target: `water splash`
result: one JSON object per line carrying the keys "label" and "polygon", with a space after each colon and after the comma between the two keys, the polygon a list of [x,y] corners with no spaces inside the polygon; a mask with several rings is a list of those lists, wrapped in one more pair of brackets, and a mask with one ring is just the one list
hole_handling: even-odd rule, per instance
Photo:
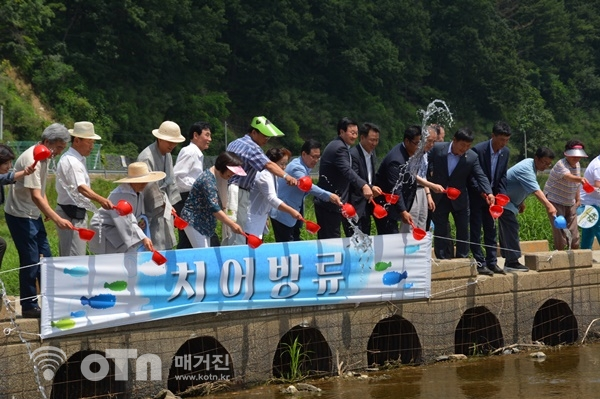
{"label": "water splash", "polygon": [[453,119],[452,114],[444,100],[436,99],[429,104],[425,110],[420,110],[416,113],[421,116],[421,139],[416,151],[409,159],[407,163],[399,167],[399,177],[393,188],[393,192],[401,188],[404,184],[412,184],[417,176],[419,171],[423,164],[423,159],[425,155],[425,148],[427,140],[430,134],[428,127],[433,124],[440,124],[449,128],[453,123]]}
{"label": "water splash", "polygon": [[[57,178],[58,183],[66,190],[69,196],[75,203],[77,207],[83,208],[91,212],[96,215],[100,210],[100,208],[96,207],[89,198],[86,197],[78,191],[77,187],[73,185],[66,184],[61,178]],[[98,239],[101,243],[102,239],[102,229],[99,229],[98,234]],[[99,221],[101,226],[103,221],[101,215]]]}
{"label": "water splash", "polygon": [[562,229],[566,236],[567,240],[567,245],[566,249],[569,250],[571,249],[572,240],[572,236],[571,232],[567,227],[566,229]]}
{"label": "water splash", "polygon": [[80,193],[74,185],[70,185],[65,183],[62,179],[58,178],[59,183],[67,192],[70,198],[74,201],[76,206],[85,209],[94,213],[99,212],[99,208],[94,205],[91,200]]}

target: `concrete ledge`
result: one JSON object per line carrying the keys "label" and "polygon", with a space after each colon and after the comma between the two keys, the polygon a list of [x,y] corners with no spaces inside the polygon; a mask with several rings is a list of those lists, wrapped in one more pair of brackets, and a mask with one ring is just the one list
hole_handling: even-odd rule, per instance
{"label": "concrete ledge", "polygon": [[548,241],[544,240],[537,240],[533,241],[522,241],[520,242],[520,246],[521,252],[525,253],[534,252],[545,252],[549,251],[549,245]]}
{"label": "concrete ledge", "polygon": [[474,266],[471,266],[471,259],[458,259],[440,260],[432,261],[431,274],[431,279],[434,280],[454,279],[461,278],[467,278],[478,275]]}
{"label": "concrete ledge", "polygon": [[561,251],[541,252],[533,254],[525,254],[525,265],[532,270],[541,271],[591,267],[593,262],[592,251],[590,250],[572,250],[568,251]]}

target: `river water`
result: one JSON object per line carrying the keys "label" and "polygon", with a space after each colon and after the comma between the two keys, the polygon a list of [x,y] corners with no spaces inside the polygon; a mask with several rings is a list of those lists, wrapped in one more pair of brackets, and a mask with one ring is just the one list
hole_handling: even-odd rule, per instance
{"label": "river water", "polygon": [[279,399],[296,397],[329,399],[338,398],[376,399],[423,398],[473,399],[486,398],[510,399],[521,398],[525,399],[558,397],[566,399],[575,398],[600,398],[600,344],[596,343],[590,345],[545,348],[541,351],[547,355],[543,361],[534,359],[528,355],[535,351],[525,351],[514,354],[489,357],[476,357],[461,361],[443,362],[421,366],[404,366],[398,369],[365,374],[370,378],[364,379],[355,377],[315,379],[306,382],[322,389],[321,393],[301,392],[293,396],[279,392],[288,385],[269,385],[241,391],[223,393],[202,397],[215,399],[238,398]]}

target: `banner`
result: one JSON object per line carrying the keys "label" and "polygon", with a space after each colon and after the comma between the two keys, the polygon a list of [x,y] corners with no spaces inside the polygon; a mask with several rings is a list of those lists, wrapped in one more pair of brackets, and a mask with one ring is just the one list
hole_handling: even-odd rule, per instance
{"label": "banner", "polygon": [[41,336],[45,338],[77,333],[112,327],[201,313],[302,306],[311,306],[380,301],[425,299],[431,295],[431,233],[418,242],[409,234],[397,234],[358,238],[349,238],[264,244],[255,250],[245,245],[196,249],[162,251],[168,261],[160,266],[153,261],[151,252],[72,257],[42,258],[42,303]]}

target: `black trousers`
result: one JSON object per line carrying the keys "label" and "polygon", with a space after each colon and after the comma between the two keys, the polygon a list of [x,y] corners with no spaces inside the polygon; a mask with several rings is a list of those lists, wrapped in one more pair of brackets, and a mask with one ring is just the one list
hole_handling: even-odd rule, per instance
{"label": "black trousers", "polygon": [[300,241],[300,232],[303,222],[297,220],[294,226],[290,227],[276,220],[271,218],[271,226],[272,226],[276,242],[283,242]]}
{"label": "black trousers", "polygon": [[314,204],[314,209],[317,221],[317,222],[321,227],[317,234],[319,239],[336,238],[341,238],[341,228],[340,228],[343,218],[339,210],[335,211],[330,210],[330,208],[320,205],[316,200]]}

